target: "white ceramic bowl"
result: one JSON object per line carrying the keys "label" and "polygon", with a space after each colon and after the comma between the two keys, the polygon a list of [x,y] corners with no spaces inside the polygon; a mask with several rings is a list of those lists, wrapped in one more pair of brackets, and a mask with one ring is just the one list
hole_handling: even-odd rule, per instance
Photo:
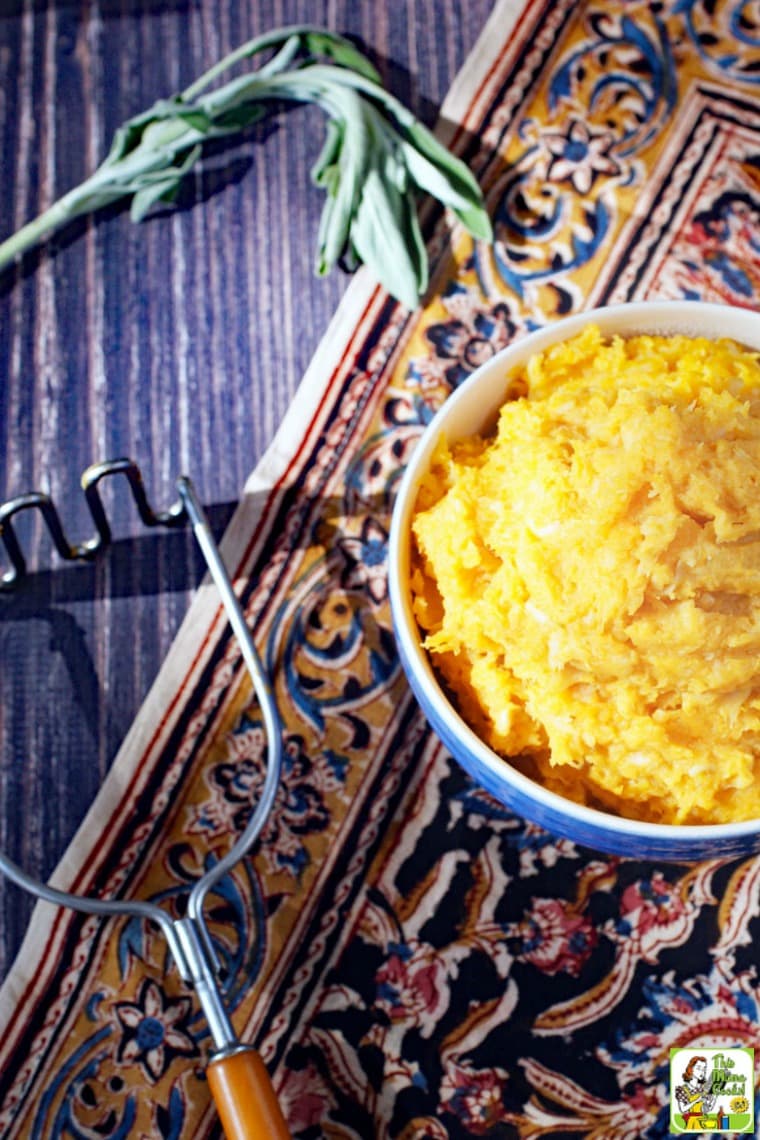
{"label": "white ceramic bowl", "polygon": [[634,335],[638,333],[727,336],[760,351],[760,313],[716,304],[674,301],[633,303],[597,309],[568,317],[522,338],[499,353],[470,376],[446,401],[422,434],[401,482],[394,508],[389,545],[389,588],[394,627],[402,663],[414,693],[434,730],[453,755],[475,781],[515,813],[542,826],[553,833],[598,850],[644,859],[690,862],[708,858],[735,856],[760,851],[760,819],[732,824],[696,826],[661,825],[624,818],[573,803],[537,784],[498,755],[464,722],[440,686],[426,654],[412,610],[409,584],[411,520],[421,476],[427,471],[436,443],[443,432],[450,443],[492,426],[508,389],[508,378],[535,353],[573,336],[593,320],[604,334]]}

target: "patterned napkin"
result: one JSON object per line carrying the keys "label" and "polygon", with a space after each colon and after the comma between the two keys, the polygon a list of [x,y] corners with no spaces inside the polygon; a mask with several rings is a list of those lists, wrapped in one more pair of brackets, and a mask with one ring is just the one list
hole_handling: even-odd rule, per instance
{"label": "patterned napkin", "polygon": [[[428,303],[411,315],[359,274],[304,381],[293,411],[246,490],[224,545],[286,726],[286,763],[275,809],[255,853],[218,887],[210,902],[210,923],[227,966],[226,999],[239,1034],[261,1050],[296,1138],[522,1136],[660,1137],[669,1133],[669,1050],[754,1046],[760,1019],[755,958],[760,860],[655,867],[580,849],[512,815],[473,785],[432,735],[407,689],[396,655],[386,594],[385,553],[394,486],[423,427],[454,387],[491,354],[534,327],[592,305],[646,298],[699,298],[755,307],[760,299],[760,57],[751,6],[738,1],[502,0],[444,107],[444,136],[471,164],[487,192],[497,237],[494,247],[476,246],[442,217],[427,216],[433,280]],[[204,1076],[208,1037],[197,1006],[172,967],[160,935],[134,921],[96,921],[40,905],[19,961],[0,994],[0,1134],[4,1137],[201,1137],[219,1133]],[[56,874],[56,882],[82,891],[159,900],[171,911],[202,867],[228,849],[260,787],[265,743],[259,710],[213,589],[203,588],[96,804]]]}

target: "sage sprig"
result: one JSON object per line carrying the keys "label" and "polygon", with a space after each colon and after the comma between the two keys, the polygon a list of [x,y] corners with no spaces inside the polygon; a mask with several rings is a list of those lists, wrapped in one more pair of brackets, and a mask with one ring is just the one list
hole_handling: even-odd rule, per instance
{"label": "sage sprig", "polygon": [[[466,165],[441,144],[402,102],[385,90],[372,63],[347,38],[316,28],[300,26],[275,30],[246,43],[219,62],[184,91],[154,104],[151,108],[124,123],[115,134],[109,153],[94,173],[0,245],[0,271],[20,255],[75,218],[131,197],[131,218],[138,223],[158,207],[170,205],[207,144],[245,130],[260,119],[274,103],[311,103],[319,106],[327,116],[326,140],[312,171],[313,181],[327,193],[317,239],[316,272],[325,275],[338,261],[367,264],[387,291],[412,309],[418,302],[428,284],[428,262],[417,213],[418,195],[426,192],[451,209],[475,239],[491,240],[491,226],[477,182]],[[266,51],[273,53],[263,64],[218,86],[217,81],[225,71]]]}

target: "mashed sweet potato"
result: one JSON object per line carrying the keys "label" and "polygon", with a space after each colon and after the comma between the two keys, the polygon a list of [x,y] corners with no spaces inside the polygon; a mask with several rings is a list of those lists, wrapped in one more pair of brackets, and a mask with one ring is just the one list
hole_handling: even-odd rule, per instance
{"label": "mashed sweet potato", "polygon": [[415,613],[434,665],[464,717],[491,747],[561,794],[626,816],[666,823],[714,823],[760,816],[760,361],[734,342],[672,336],[605,340],[593,324],[577,337],[532,358],[519,382],[525,394],[504,403],[495,436],[440,447],[418,497],[413,526],[415,549],[412,579]]}

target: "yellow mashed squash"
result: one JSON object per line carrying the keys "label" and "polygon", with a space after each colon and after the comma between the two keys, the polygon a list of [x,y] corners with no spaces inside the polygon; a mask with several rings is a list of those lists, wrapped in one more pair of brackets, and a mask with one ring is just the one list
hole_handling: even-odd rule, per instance
{"label": "yellow mashed squash", "polygon": [[495,436],[441,446],[419,495],[413,525],[416,546],[412,578],[415,612],[434,664],[465,718],[491,747],[564,796],[636,818],[669,823],[713,823],[760,816],[760,365],[756,355],[732,342],[673,336],[605,340],[592,324],[576,338],[532,358],[518,382],[523,394],[504,403]]}

